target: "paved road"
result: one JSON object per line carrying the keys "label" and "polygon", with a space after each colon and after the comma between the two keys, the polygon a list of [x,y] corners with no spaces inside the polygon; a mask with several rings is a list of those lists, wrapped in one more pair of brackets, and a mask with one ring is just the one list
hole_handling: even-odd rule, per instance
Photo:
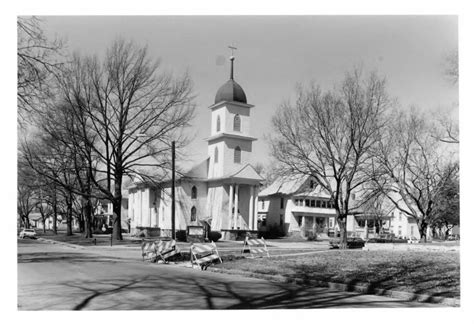
{"label": "paved road", "polygon": [[391,298],[330,290],[325,288],[302,287],[291,284],[276,283],[258,279],[216,273],[169,265],[144,263],[138,258],[119,258],[113,253],[108,254],[97,250],[89,252],[85,249],[78,249],[31,240],[18,240],[18,310],[124,310],[191,309],[275,309],[353,307],[438,307],[438,305],[399,301]]}

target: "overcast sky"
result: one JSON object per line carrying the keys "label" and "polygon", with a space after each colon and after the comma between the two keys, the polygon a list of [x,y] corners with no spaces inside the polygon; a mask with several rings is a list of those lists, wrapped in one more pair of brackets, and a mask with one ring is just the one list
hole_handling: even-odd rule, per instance
{"label": "overcast sky", "polygon": [[[335,83],[341,81],[345,72],[356,66],[362,65],[366,71],[377,70],[379,74],[387,78],[389,92],[404,107],[414,105],[422,109],[435,111],[441,107],[451,107],[458,102],[458,90],[443,77],[443,64],[445,56],[458,48],[457,20],[455,16],[239,16],[128,16],[114,17],[92,16],[43,17],[47,33],[65,38],[71,51],[78,51],[84,54],[102,54],[108,45],[118,36],[133,40],[141,45],[148,45],[150,56],[160,58],[166,68],[178,74],[188,71],[193,81],[197,107],[192,129],[196,136],[190,146],[190,160],[197,162],[207,158],[207,144],[203,139],[210,135],[210,111],[208,107],[213,104],[217,89],[229,78],[228,45],[233,44],[237,47],[234,78],[246,92],[248,103],[255,105],[251,113],[251,134],[259,139],[254,145],[254,162],[269,163],[269,147],[263,136],[270,132],[271,117],[283,100],[294,98],[295,84],[313,81],[325,88],[332,88]],[[219,64],[219,56],[226,56],[225,65]]]}

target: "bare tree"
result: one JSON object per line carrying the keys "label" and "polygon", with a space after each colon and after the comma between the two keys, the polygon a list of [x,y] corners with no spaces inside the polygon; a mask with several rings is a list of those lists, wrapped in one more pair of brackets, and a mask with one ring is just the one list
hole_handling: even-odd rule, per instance
{"label": "bare tree", "polygon": [[459,67],[458,50],[454,50],[446,56],[445,61],[445,69],[444,73],[447,79],[452,83],[456,85],[458,84],[459,80]]}
{"label": "bare tree", "polygon": [[388,217],[390,220],[390,215],[396,207],[387,199],[382,191],[372,191],[369,186],[365,185],[367,190],[364,194],[363,200],[364,204],[360,207],[366,217],[371,219],[374,222],[375,230],[374,234],[380,234],[380,230],[383,226]]}
{"label": "bare tree", "polygon": [[434,204],[432,215],[432,219],[430,223],[432,226],[444,231],[445,240],[449,235],[449,233],[453,227],[460,224],[460,202],[459,179],[459,164],[457,163],[451,163],[445,166],[442,171],[442,176],[439,183],[437,185],[438,189]]}
{"label": "bare tree", "polygon": [[[453,114],[452,108],[447,111],[443,111],[439,116],[436,121],[434,136],[440,141],[445,143],[454,144],[459,144],[459,119],[457,110],[458,106],[456,102],[455,107],[456,114]],[[444,65],[445,65],[444,75],[453,86],[456,87],[458,86],[459,75],[458,60],[458,50],[452,52],[445,57]]]}
{"label": "bare tree", "polygon": [[64,45],[60,39],[48,40],[43,31],[42,26],[42,22],[37,17],[18,17],[17,24],[17,60],[18,58],[17,81],[18,119],[21,124],[31,113],[40,109],[45,101],[49,100],[53,94],[52,89],[53,84],[52,79],[59,71],[62,65],[64,58],[62,52]]}
{"label": "bare tree", "polygon": [[307,90],[300,89],[295,105],[284,103],[272,121],[275,135],[271,137],[272,154],[286,172],[311,175],[331,196],[336,210],[338,223],[341,230],[341,247],[345,249],[347,242],[346,222],[348,215],[363,203],[360,199],[355,202],[353,193],[359,191],[367,180],[365,170],[370,163],[371,156],[369,150],[376,142],[384,122],[383,115],[391,103],[385,90],[385,81],[373,73],[363,80],[360,70],[346,75],[341,86],[334,90],[325,92],[314,86]]}
{"label": "bare tree", "polygon": [[123,176],[149,178],[147,169],[164,170],[169,167],[171,141],[175,141],[178,147],[182,146],[186,141],[181,132],[182,128],[188,125],[193,116],[194,107],[191,102],[191,82],[187,74],[180,78],[176,78],[162,70],[159,63],[148,59],[147,48],[139,48],[132,43],[118,40],[111,45],[102,61],[95,57],[80,57],[76,55],[72,63],[59,78],[60,96],[74,114],[85,117],[81,120],[77,119],[77,124],[84,128],[82,141],[90,152],[89,156],[95,156],[99,162],[95,170],[95,176],[90,178],[95,186],[113,204],[114,220],[114,238],[121,240],[121,205]]}
{"label": "bare tree", "polygon": [[21,160],[19,160],[18,167],[17,199],[17,212],[21,222],[25,228],[30,228],[29,215],[34,209],[36,205],[37,201],[35,195],[35,189],[33,183],[34,178],[32,170],[28,168],[28,165]]}
{"label": "bare tree", "polygon": [[374,156],[373,183],[377,186],[374,190],[381,190],[387,198],[391,200],[396,207],[410,217],[416,220],[421,237],[426,241],[426,230],[431,218],[437,194],[440,188],[438,185],[446,175],[441,170],[444,160],[440,150],[440,142],[435,139],[430,132],[431,126],[427,117],[412,108],[409,112],[398,112],[392,119],[392,123],[388,131],[374,147]]}

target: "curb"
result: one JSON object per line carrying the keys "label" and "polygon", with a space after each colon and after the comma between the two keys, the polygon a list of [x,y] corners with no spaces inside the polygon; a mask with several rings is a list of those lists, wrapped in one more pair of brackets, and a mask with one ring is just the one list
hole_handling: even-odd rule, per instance
{"label": "curb", "polygon": [[336,290],[353,292],[357,292],[365,294],[382,296],[400,299],[406,301],[413,301],[431,303],[440,304],[452,307],[460,307],[460,299],[412,293],[393,290],[369,287],[371,286],[366,283],[347,284],[314,280],[305,280],[297,278],[286,277],[281,275],[272,275],[260,274],[252,272],[237,270],[233,270],[211,267],[208,270],[219,273],[234,275],[239,275],[283,283],[309,284],[321,287],[325,287]]}
{"label": "curb", "polygon": [[41,238],[37,238],[38,241],[40,241],[53,244],[57,244],[65,246],[71,248],[80,249],[84,249],[84,247],[79,245],[72,244],[59,241],[47,239]]}

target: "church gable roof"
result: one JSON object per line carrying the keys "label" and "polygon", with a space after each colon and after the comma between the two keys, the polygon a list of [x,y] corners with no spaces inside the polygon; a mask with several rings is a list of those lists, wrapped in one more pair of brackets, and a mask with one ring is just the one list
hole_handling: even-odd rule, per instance
{"label": "church gable roof", "polygon": [[206,158],[205,160],[195,165],[188,171],[184,174],[183,178],[192,178],[207,179],[208,177],[209,158]]}
{"label": "church gable roof", "polygon": [[230,178],[236,178],[249,179],[262,181],[264,180],[250,164],[247,164],[242,168],[232,175],[231,174]]}

